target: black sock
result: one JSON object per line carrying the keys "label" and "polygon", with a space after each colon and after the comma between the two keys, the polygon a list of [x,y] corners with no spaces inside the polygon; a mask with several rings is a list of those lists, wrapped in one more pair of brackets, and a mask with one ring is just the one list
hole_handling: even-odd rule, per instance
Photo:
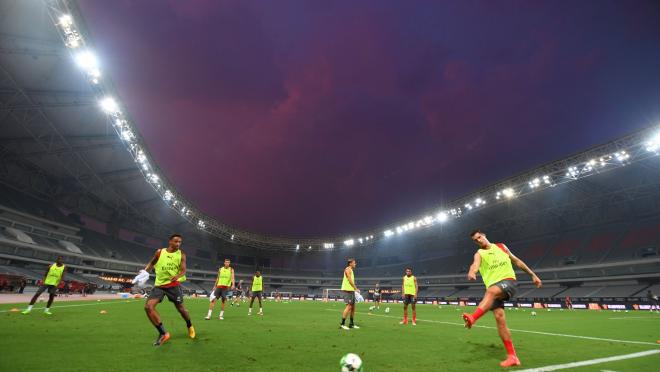
{"label": "black sock", "polygon": [[190,319],[186,320],[185,319],[188,328],[192,327],[192,324]]}
{"label": "black sock", "polygon": [[354,320],[352,316],[350,319],[350,325],[354,325]]}
{"label": "black sock", "polygon": [[341,325],[345,325],[345,323],[346,319],[344,318],[342,318],[342,320]]}
{"label": "black sock", "polygon": [[158,331],[161,335],[165,334],[166,332],[162,324],[163,323],[160,323],[156,326],[155,326]]}

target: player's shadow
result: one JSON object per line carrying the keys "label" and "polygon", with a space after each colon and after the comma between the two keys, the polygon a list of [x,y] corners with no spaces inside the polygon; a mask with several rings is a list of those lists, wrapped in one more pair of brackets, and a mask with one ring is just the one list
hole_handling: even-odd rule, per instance
{"label": "player's shadow", "polygon": [[486,357],[495,359],[496,360],[502,356],[502,345],[489,342],[487,343],[483,343],[471,341],[467,340],[467,348],[471,351],[465,354],[466,358],[462,361],[469,362],[475,361],[472,357],[474,355],[480,355],[481,359],[485,359]]}

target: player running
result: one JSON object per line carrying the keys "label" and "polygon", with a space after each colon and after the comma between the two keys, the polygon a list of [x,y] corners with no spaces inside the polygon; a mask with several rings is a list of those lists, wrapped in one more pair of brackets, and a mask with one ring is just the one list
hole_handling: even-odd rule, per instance
{"label": "player running", "polygon": [[405,270],[407,274],[403,276],[402,287],[402,295],[404,303],[404,319],[399,323],[404,325],[408,324],[408,304],[412,305],[412,325],[416,327],[416,300],[418,292],[418,286],[416,277],[412,273],[412,268],[409,267]]}
{"label": "player running", "polygon": [[468,272],[468,280],[472,281],[476,280],[476,273],[479,271],[487,289],[482,300],[475,311],[471,314],[463,313],[463,318],[466,328],[471,328],[481,316],[492,309],[497,324],[498,332],[505,346],[508,355],[507,359],[499,363],[503,367],[517,366],[521,364],[516,354],[511,339],[510,332],[506,324],[504,306],[504,302],[514,297],[516,292],[516,278],[512,263],[530,275],[537,288],[541,287],[542,283],[538,276],[521,260],[512,254],[503,243],[494,244],[489,242],[485,234],[478,229],[469,234],[471,238],[480,248],[474,256],[474,260]]}
{"label": "player running", "polygon": [[258,299],[259,305],[259,310],[258,315],[263,315],[262,303],[263,281],[260,270],[256,270],[255,274],[252,281],[251,290],[251,297],[250,299],[248,315],[251,315],[252,311],[252,308],[255,297]]}
{"label": "player running", "polygon": [[[347,266],[344,271],[341,290],[343,291],[343,296],[346,306],[343,312],[340,328],[345,330],[354,329],[358,329],[361,328],[354,324],[354,317],[356,298],[355,294],[360,292],[355,283],[354,270],[356,266],[356,259],[350,258],[347,262]],[[346,318],[350,313],[350,322],[349,327],[345,325]]]}
{"label": "player running", "polygon": [[50,308],[56,296],[58,286],[64,277],[65,270],[65,266],[62,262],[62,256],[57,256],[55,263],[51,264],[46,271],[42,284],[32,298],[27,308],[21,313],[25,315],[29,314],[38,298],[44,291],[48,290],[49,298],[46,307],[44,310],[44,314],[51,315]]}
{"label": "player running", "polygon": [[148,317],[159,333],[159,338],[154,342],[154,346],[159,346],[166,342],[170,338],[170,334],[164,328],[159,314],[156,310],[156,306],[167,296],[168,300],[173,303],[175,307],[185,321],[188,329],[188,335],[192,340],[196,337],[194,328],[191,322],[188,310],[183,306],[183,294],[180,283],[186,280],[186,256],[180,248],[182,243],[182,236],[178,234],[174,234],[169,237],[168,244],[168,248],[164,248],[157,250],[154,256],[144,269],[147,273],[153,268],[155,271],[156,277],[154,287],[149,295],[145,305],[145,310]]}
{"label": "player running", "polygon": [[221,310],[218,319],[223,321],[224,310],[227,297],[227,293],[230,289],[234,289],[235,282],[234,271],[230,265],[231,261],[228,258],[224,260],[224,266],[219,269],[218,276],[215,285],[215,289],[211,297],[208,313],[205,319],[210,321],[217,298],[221,298]]}

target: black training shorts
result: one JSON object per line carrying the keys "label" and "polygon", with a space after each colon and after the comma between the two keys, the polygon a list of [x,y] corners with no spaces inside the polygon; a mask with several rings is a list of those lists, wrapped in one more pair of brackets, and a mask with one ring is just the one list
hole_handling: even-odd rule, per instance
{"label": "black training shorts", "polygon": [[183,304],[183,294],[181,286],[175,286],[173,287],[154,287],[148,297],[148,300],[153,299],[158,299],[160,303],[166,295],[169,300],[175,304]]}
{"label": "black training shorts", "polygon": [[515,296],[517,292],[517,285],[515,280],[502,280],[492,285],[498,287],[502,289],[503,293],[503,297],[496,299],[495,300],[491,309],[504,308],[504,301],[509,301],[516,297]]}

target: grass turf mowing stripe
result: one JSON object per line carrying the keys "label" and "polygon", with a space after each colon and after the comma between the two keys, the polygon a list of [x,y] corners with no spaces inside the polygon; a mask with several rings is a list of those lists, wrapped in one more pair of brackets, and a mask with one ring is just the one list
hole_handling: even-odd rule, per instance
{"label": "grass turf mowing stripe", "polygon": [[[554,333],[539,331],[535,331],[515,329],[510,328],[509,331],[517,332],[535,334],[553,336],[573,338],[592,340],[599,341],[622,343],[645,345],[660,346],[660,345],[656,343],[640,341],[623,340],[584,336]],[[464,327],[464,323],[459,323],[422,319],[417,319],[417,322],[427,322],[450,325],[460,326]],[[400,319],[401,317],[378,314],[371,314],[371,316],[376,316],[389,318]],[[497,329],[496,327],[476,325],[472,327],[475,328]],[[336,309],[324,309],[328,311],[339,311]],[[360,312],[360,314],[367,314],[369,313]]]}
{"label": "grass turf mowing stripe", "polygon": [[[105,301],[90,303],[79,304],[67,305],[60,305],[51,307],[51,309],[55,311],[56,310],[62,308],[76,307],[85,306],[98,305],[116,303],[124,303],[133,302],[135,301],[130,301],[124,300],[124,301],[117,299],[119,300],[113,300]],[[39,309],[45,309],[45,305],[44,307],[33,307],[32,311]],[[4,313],[9,312],[12,310],[0,310],[0,313]],[[27,307],[23,306],[25,310],[25,308]]]}
{"label": "grass turf mowing stripe", "polygon": [[571,368],[586,366],[610,362],[628,359],[638,358],[660,353],[660,350],[650,350],[648,351],[640,352],[610,357],[601,358],[577,362],[547,366],[529,369],[521,370],[517,372],[539,372],[552,371]]}

